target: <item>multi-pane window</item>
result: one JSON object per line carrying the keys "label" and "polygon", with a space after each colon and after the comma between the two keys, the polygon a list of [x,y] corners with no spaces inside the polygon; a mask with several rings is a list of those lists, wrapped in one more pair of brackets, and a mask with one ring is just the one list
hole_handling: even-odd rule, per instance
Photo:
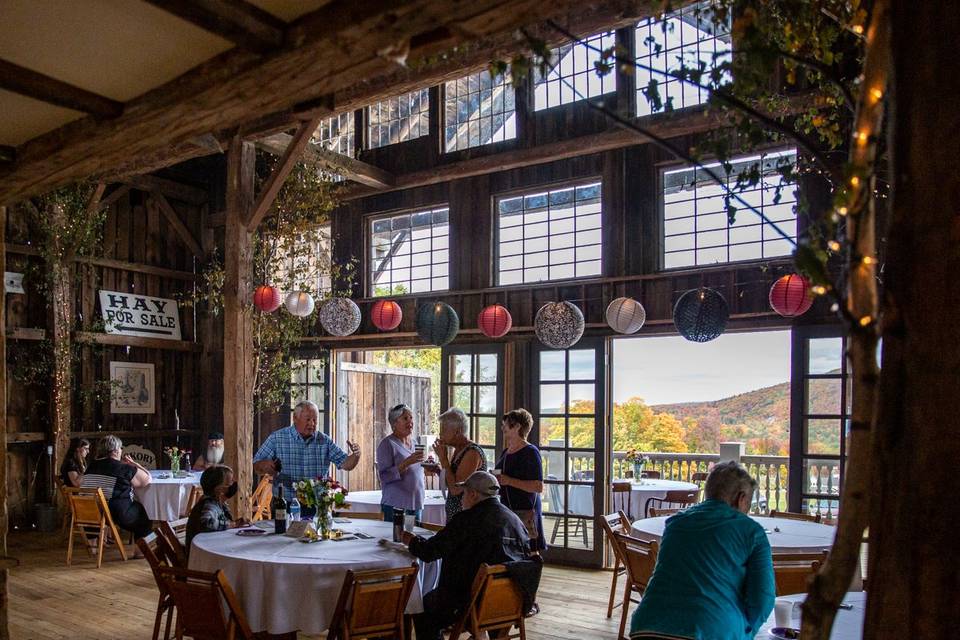
{"label": "multi-pane window", "polygon": [[615,46],[615,34],[611,31],[586,38],[583,42],[567,44],[552,50],[551,61],[552,67],[543,76],[537,68],[534,74],[534,110],[541,110],[571,103],[583,99],[596,97],[616,91],[616,73],[612,72],[599,76],[594,65],[602,59],[602,52]]}
{"label": "multi-pane window", "polygon": [[448,242],[449,234],[449,211],[447,206],[374,219],[370,222],[371,236],[369,269],[370,295],[379,296],[444,290],[449,288],[448,272],[449,258]]}
{"label": "multi-pane window", "polygon": [[497,284],[503,285],[601,275],[601,182],[592,182],[587,184],[533,192],[520,195],[499,198],[496,203],[498,252],[497,261]]}
{"label": "multi-pane window", "polygon": [[277,247],[282,256],[271,263],[273,267],[272,282],[283,290],[294,291],[304,290],[314,292],[321,297],[330,293],[332,286],[332,248],[331,225],[327,223],[304,235],[285,247]]}
{"label": "multi-pane window", "polygon": [[415,139],[429,134],[429,89],[425,88],[378,102],[367,107],[368,148],[376,148]]}
{"label": "multi-pane window", "polygon": [[[694,78],[700,86],[712,83],[711,70],[718,69],[717,82],[730,81],[730,73],[720,66],[731,61],[732,44],[729,25],[724,22],[714,24],[712,11],[707,1],[689,5],[666,15],[661,19],[649,18],[639,23],[635,29],[636,55],[637,116],[644,116],[658,110],[689,107],[706,102],[709,92],[688,82],[681,81],[678,76],[692,72],[703,74]],[[656,81],[659,97],[664,105],[658,109],[654,107],[645,92],[652,81]]]}
{"label": "multi-pane window", "polygon": [[[793,149],[758,156],[746,156],[733,159],[731,172],[727,174],[719,163],[706,165],[711,171],[727,181],[728,188],[737,192],[740,198],[755,210],[749,209],[735,199],[730,199],[730,205],[737,208],[734,224],[729,224],[725,198],[727,192],[701,169],[687,168],[662,171],[663,222],[663,267],[667,269],[787,256],[792,253],[793,245],[782,233],[793,240],[798,235],[794,210],[796,203],[796,185],[782,176],[777,168],[795,162],[796,153]],[[737,175],[760,162],[760,179],[754,186],[736,190]],[[765,220],[758,215],[757,211],[763,214]]]}
{"label": "multi-pane window", "polygon": [[495,76],[485,70],[444,84],[444,96],[445,150],[449,152],[516,138],[515,92],[508,73]]}
{"label": "multi-pane window", "polygon": [[483,448],[491,467],[496,460],[497,433],[499,428],[498,389],[498,353],[459,353],[449,355],[449,371],[447,384],[448,406],[461,409],[468,416],[470,433],[468,437]]}
{"label": "multi-pane window", "polygon": [[306,358],[294,358],[291,363],[291,375],[289,389],[291,412],[299,402],[309,400],[316,404],[319,410],[318,429],[325,431],[325,416],[327,412],[326,375],[326,358],[310,357]]}
{"label": "multi-pane window", "polygon": [[[355,119],[353,111],[323,119],[313,135],[313,142],[326,149],[350,157],[355,157]],[[323,171],[324,174],[337,183],[346,179],[340,174]]]}

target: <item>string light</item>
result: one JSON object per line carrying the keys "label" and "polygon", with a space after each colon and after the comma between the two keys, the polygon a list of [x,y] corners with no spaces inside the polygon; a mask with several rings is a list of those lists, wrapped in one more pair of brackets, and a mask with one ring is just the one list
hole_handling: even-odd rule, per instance
{"label": "string light", "polygon": [[842,206],[837,209],[837,213],[841,216],[846,216],[848,213],[848,209],[846,206]]}
{"label": "string light", "polygon": [[875,103],[883,97],[883,93],[881,89],[875,87],[870,90],[869,94]]}
{"label": "string light", "polygon": [[854,176],[850,178],[850,184],[855,187],[859,186],[860,182],[860,180],[858,176]]}
{"label": "string light", "polygon": [[871,256],[864,256],[861,260],[862,264],[867,265],[869,265],[877,263],[877,259]]}
{"label": "string light", "polygon": [[827,290],[826,286],[820,285],[816,285],[811,288],[811,291],[816,295],[822,295],[826,294]]}
{"label": "string light", "polygon": [[859,324],[864,327],[868,326],[872,321],[873,320],[871,316],[867,315],[864,316],[859,319]]}
{"label": "string light", "polygon": [[862,35],[864,31],[864,29],[862,25],[853,25],[852,28],[853,32],[857,34],[858,35]]}
{"label": "string light", "polygon": [[860,145],[865,145],[870,137],[866,131],[859,131],[855,136],[857,140]]}
{"label": "string light", "polygon": [[832,240],[828,242],[828,246],[831,251],[837,252],[840,250],[841,246],[839,242],[835,240]]}

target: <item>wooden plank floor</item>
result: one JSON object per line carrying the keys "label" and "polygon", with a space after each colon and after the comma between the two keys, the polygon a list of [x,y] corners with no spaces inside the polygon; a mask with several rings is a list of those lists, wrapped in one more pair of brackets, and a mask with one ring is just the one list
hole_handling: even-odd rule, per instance
{"label": "wooden plank floor", "polygon": [[[106,551],[103,566],[99,569],[85,551],[75,548],[73,567],[65,564],[66,540],[54,534],[13,533],[8,537],[9,555],[19,559],[21,566],[10,571],[10,633],[14,640],[47,640],[60,639],[133,640],[150,638],[157,601],[157,590],[148,566],[143,560],[121,561],[116,549]],[[532,640],[589,638],[593,639],[616,638],[619,609],[610,621],[604,617],[610,577],[610,572],[580,570],[549,566],[545,570],[538,598],[542,613],[528,620],[528,638]]]}

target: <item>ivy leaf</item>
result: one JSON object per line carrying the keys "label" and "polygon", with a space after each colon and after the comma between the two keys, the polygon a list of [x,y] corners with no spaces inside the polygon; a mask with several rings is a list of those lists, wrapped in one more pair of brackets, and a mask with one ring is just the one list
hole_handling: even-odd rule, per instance
{"label": "ivy leaf", "polygon": [[827,262],[827,256],[825,252],[808,243],[801,243],[797,247],[794,253],[794,260],[799,272],[810,280],[815,285],[829,286],[831,284],[829,275],[826,264]]}

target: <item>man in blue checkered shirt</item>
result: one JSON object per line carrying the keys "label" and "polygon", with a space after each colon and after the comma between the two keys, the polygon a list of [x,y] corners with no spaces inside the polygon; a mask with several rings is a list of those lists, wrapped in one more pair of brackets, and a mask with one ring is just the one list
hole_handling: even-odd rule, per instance
{"label": "man in blue checkered shirt", "polygon": [[348,471],[356,467],[361,454],[359,446],[347,440],[346,444],[351,451],[349,455],[324,433],[316,431],[319,418],[318,407],[312,402],[304,401],[295,406],[292,425],[274,432],[263,443],[254,457],[254,469],[257,474],[274,476],[274,487],[283,485],[285,496],[293,496],[292,483],[307,478],[328,477],[330,473],[329,467],[332,462],[337,468]]}

